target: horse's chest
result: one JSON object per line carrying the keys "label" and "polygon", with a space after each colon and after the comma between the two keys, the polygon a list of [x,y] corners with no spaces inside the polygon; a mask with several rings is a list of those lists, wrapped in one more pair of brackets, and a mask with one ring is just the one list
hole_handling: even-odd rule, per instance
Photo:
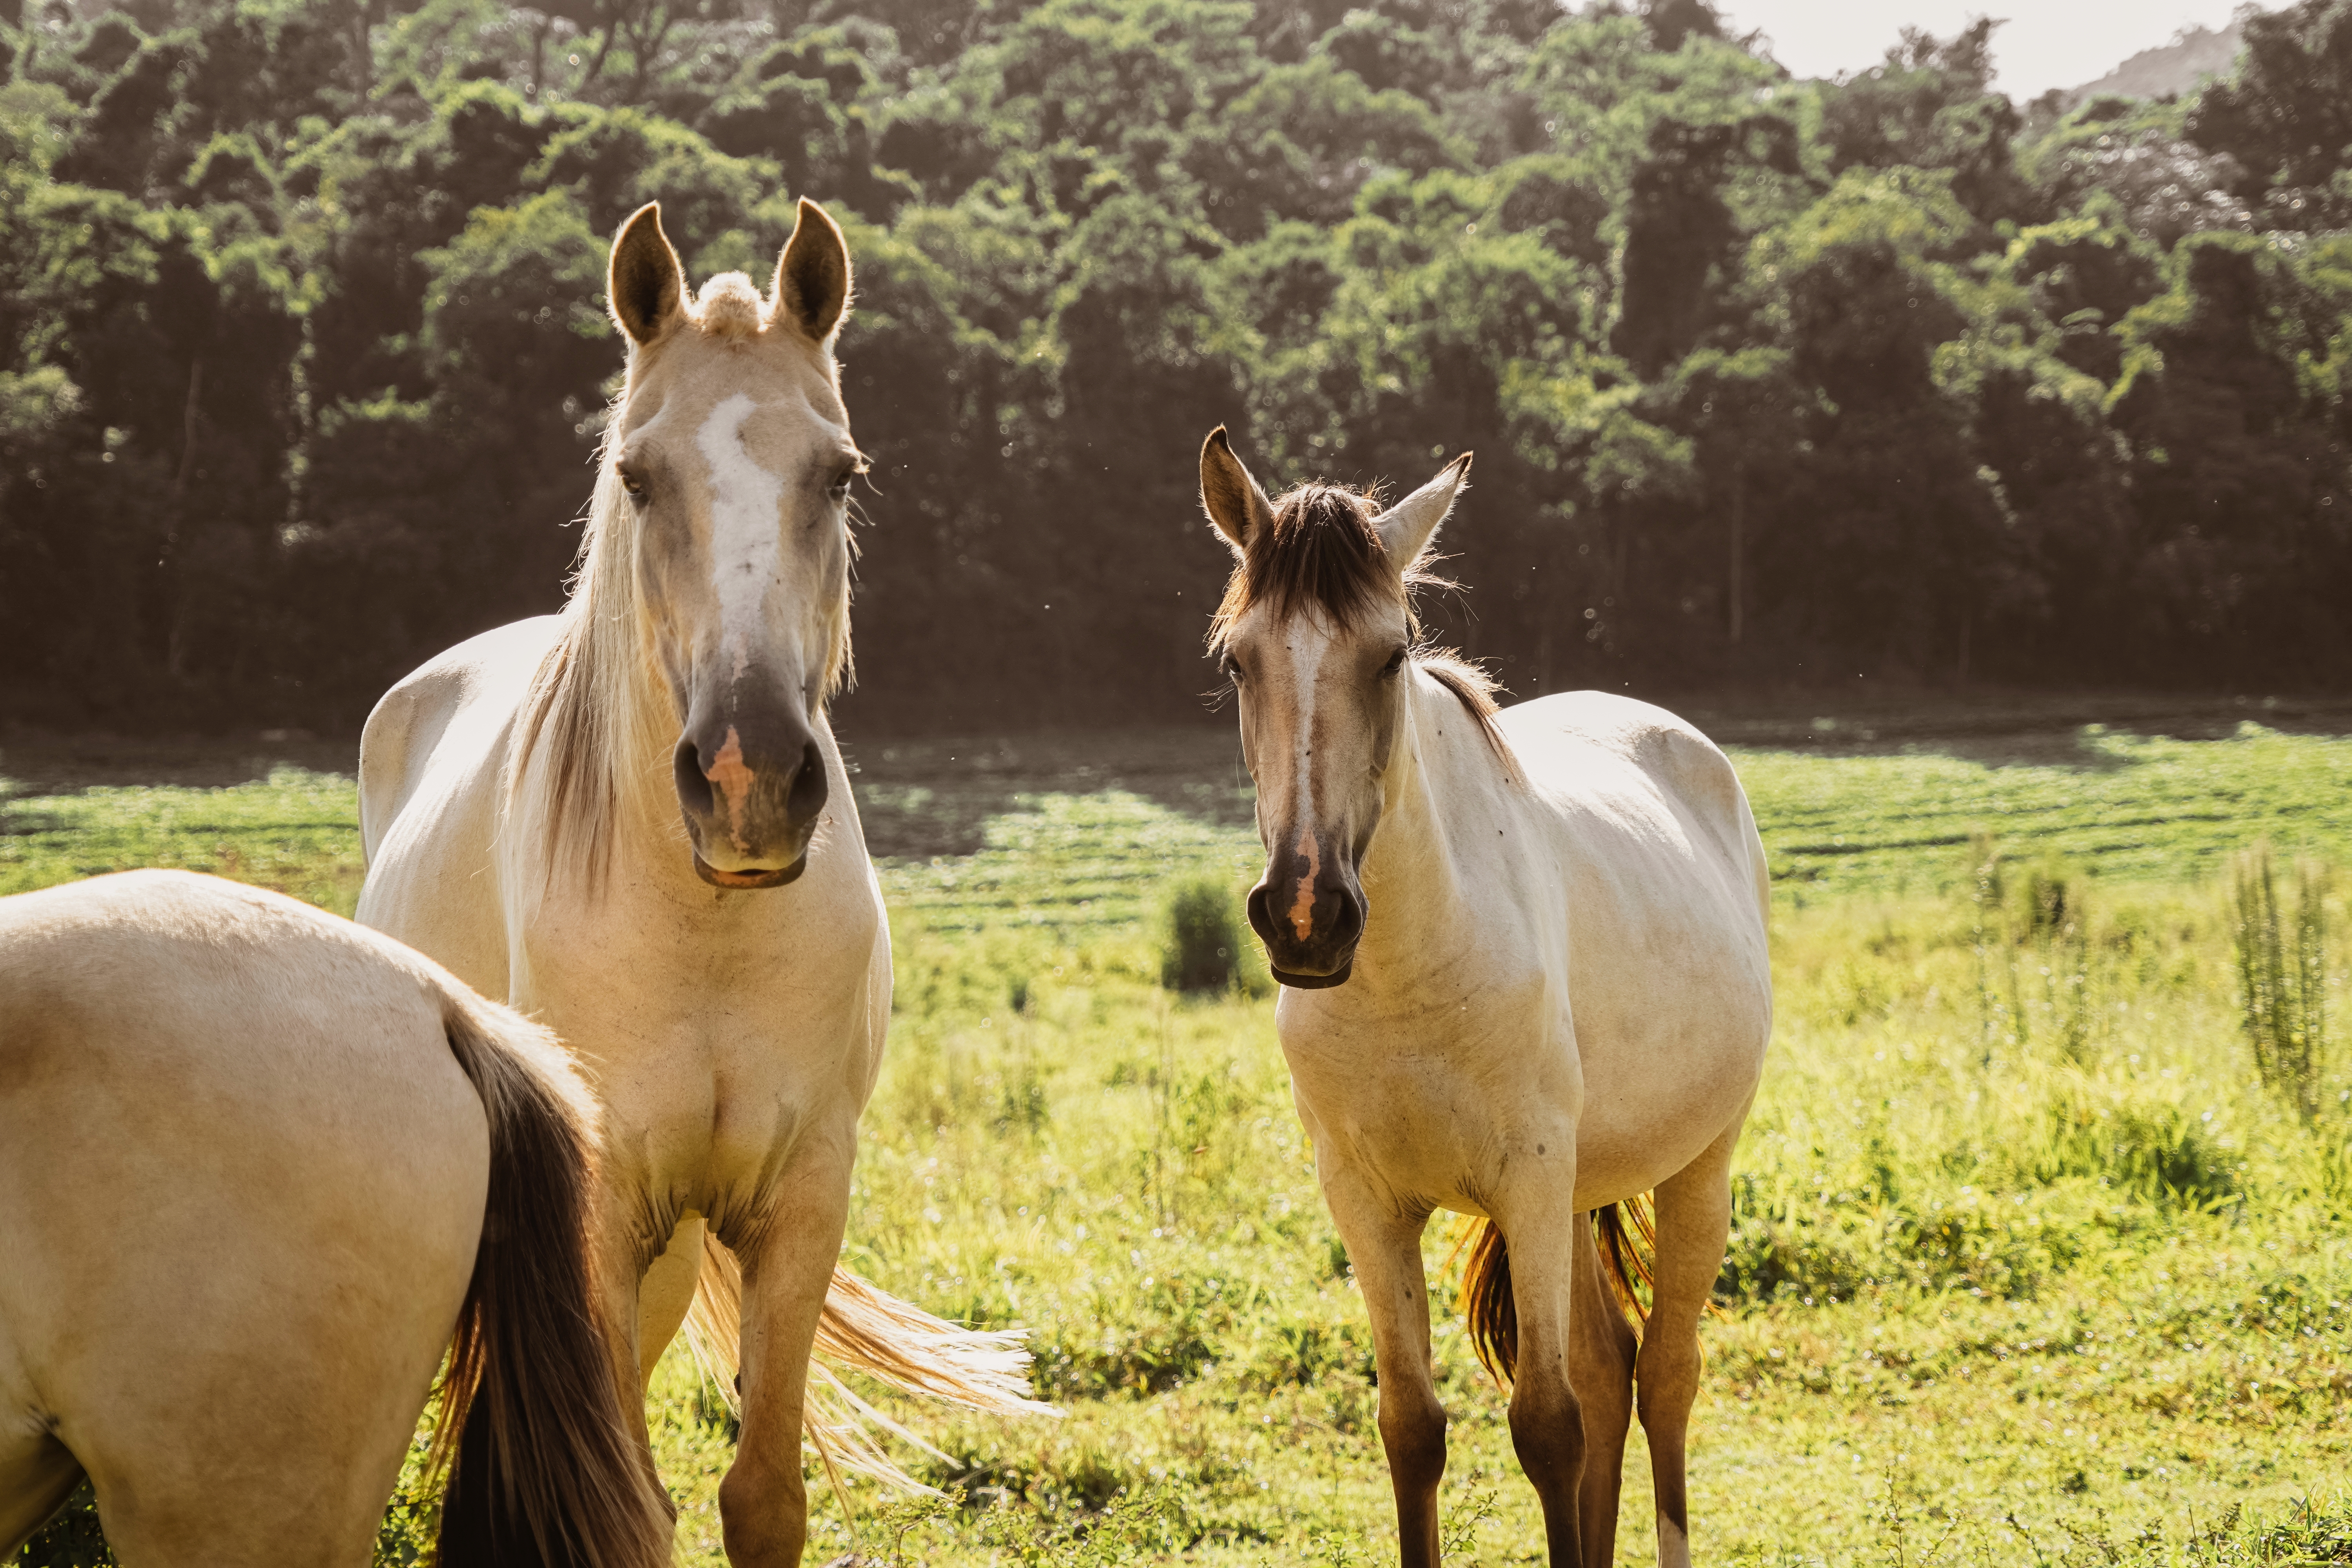
{"label": "horse's chest", "polygon": [[617,933],[609,942],[580,942],[541,970],[544,1016],[591,1068],[604,1110],[606,1142],[626,1180],[706,1212],[733,1193],[739,1201],[835,1149],[845,1171],[849,1136],[873,1080],[878,1050],[872,921],[863,951],[852,951],[838,929],[795,939],[791,934],[717,932],[675,921]]}
{"label": "horse's chest", "polygon": [[1573,1052],[1537,989],[1524,995],[1456,1004],[1402,1024],[1367,1025],[1337,1019],[1286,1022],[1281,1037],[1301,1115],[1322,1150],[1442,1196],[1470,1191],[1520,1142],[1572,1138],[1580,1080]]}

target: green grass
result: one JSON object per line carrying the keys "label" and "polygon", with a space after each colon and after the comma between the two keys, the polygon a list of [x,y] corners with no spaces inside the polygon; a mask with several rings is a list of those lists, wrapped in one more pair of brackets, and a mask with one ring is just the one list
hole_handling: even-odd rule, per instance
{"label": "green grass", "polygon": [[2192,741],[2116,732],[2094,724],[2078,731],[2074,754],[2062,761],[2001,765],[1923,750],[1890,754],[1810,755],[1788,752],[1736,752],[1769,851],[1774,877],[1815,893],[1949,889],[1966,866],[1956,851],[1978,832],[1996,833],[2011,855],[2053,856],[2103,878],[2175,881],[2208,877],[2221,858],[2263,837],[2342,860],[2352,859],[2352,739],[2280,734],[2247,721],[2230,741]]}
{"label": "green grass", "polygon": [[[1777,1039],[1737,1169],[1737,1221],[1693,1438],[1694,1542],[1703,1561],[1762,1564],[2352,1563],[2352,1159],[2347,1142],[2352,1016],[2337,1005],[2322,1118],[2306,1129],[2257,1083],[2233,1002],[2226,858],[2260,839],[2352,866],[2352,740],[2248,731],[2209,742],[2079,731],[2021,752],[1739,752],[1776,872]],[[859,790],[892,908],[899,973],[889,1058],[866,1124],[847,1261],[935,1311],[1033,1328],[1041,1388],[1069,1412],[1061,1422],[914,1417],[954,1459],[919,1463],[961,1506],[908,1506],[856,1489],[852,1521],[819,1483],[814,1562],[858,1545],[878,1563],[1380,1563],[1394,1549],[1361,1310],[1316,1188],[1262,996],[1180,997],[1161,988],[1160,917],[1169,889],[1202,876],[1244,887],[1258,859],[1227,736],[861,748]],[[151,862],[226,869],[347,909],[356,870],[349,783],[253,763],[254,783],[73,792],[56,777],[0,801],[0,889]],[[1533,1501],[1512,1460],[1502,1405],[1447,1313],[1434,1340],[1442,1393],[1454,1417],[1446,1524],[1460,1563],[1540,1562]],[[719,1563],[715,1499],[731,1429],[676,1352],[656,1380],[656,1443],[688,1563]],[[1647,1560],[1652,1527],[1638,1428],[1630,1461],[1619,1560]],[[2352,966],[2352,910],[2332,901],[2331,998]],[[2007,867],[1997,900],[1979,900],[1979,834],[1991,834]],[[2064,879],[2066,918],[2036,927],[2030,881]],[[1427,1257],[1444,1270],[1450,1239],[1433,1228]]]}
{"label": "green grass", "polygon": [[166,867],[212,873],[275,888],[347,916],[353,910],[362,879],[355,786],[351,777],[280,765],[256,781],[215,788],[171,784],[110,785],[37,792],[22,786],[0,796],[0,894],[26,891],[63,881],[132,868]]}

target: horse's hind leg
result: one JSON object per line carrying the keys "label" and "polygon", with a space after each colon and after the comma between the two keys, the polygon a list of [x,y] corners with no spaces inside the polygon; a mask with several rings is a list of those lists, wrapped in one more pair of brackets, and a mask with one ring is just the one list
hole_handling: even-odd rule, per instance
{"label": "horse's hind leg", "polygon": [[1572,1207],[1573,1156],[1554,1153],[1539,1177],[1507,1195],[1494,1216],[1507,1237],[1518,1340],[1517,1368],[1507,1415],[1515,1452],[1540,1502],[1546,1528],[1549,1568],[1580,1568],[1591,1560],[1582,1549],[1581,1484],[1586,1455],[1585,1428],[1580,1392],[1571,1379],[1575,1317],[1587,1309],[1576,1288],[1577,1237],[1590,1223]]}
{"label": "horse's hind leg", "polygon": [[0,1417],[0,1563],[13,1562],[16,1550],[44,1524],[80,1482],[84,1472],[76,1458],[42,1426],[24,1426],[25,1415],[10,1410]]}
{"label": "horse's hind leg", "polygon": [[1570,1320],[1571,1378],[1581,1407],[1585,1446],[1579,1499],[1582,1556],[1586,1568],[1607,1568],[1613,1561],[1625,1441],[1633,1415],[1633,1381],[1637,1342],[1601,1264],[1589,1214],[1577,1216],[1573,1270],[1575,1300]]}
{"label": "horse's hind leg", "polygon": [[1636,1366],[1639,1413],[1651,1450],[1660,1568],[1690,1568],[1685,1460],[1687,1432],[1700,1370],[1697,1326],[1721,1268],[1730,1216],[1729,1163],[1744,1116],[1688,1166],[1655,1188],[1656,1247],[1653,1266],[1653,1304],[1642,1338]]}
{"label": "horse's hind leg", "polygon": [[[362,1372],[356,1379],[313,1375],[332,1360],[328,1341],[314,1359],[293,1351],[282,1369],[257,1356],[226,1387],[200,1378],[169,1382],[171,1394],[210,1396],[205,1408],[191,1413],[180,1398],[150,1401],[133,1394],[68,1426],[65,1436],[86,1458],[107,1539],[122,1562],[146,1568],[366,1568],[425,1393],[431,1363],[379,1370],[374,1345],[352,1347]],[[378,1327],[364,1321],[355,1325],[355,1339]]]}

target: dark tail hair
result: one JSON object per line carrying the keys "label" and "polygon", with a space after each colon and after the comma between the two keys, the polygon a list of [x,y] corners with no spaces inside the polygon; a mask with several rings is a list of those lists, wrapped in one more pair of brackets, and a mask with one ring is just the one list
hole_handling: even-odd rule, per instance
{"label": "dark tail hair", "polygon": [[627,1421],[589,1264],[588,1224],[594,1178],[595,1103],[553,1036],[510,1011],[455,991],[444,1009],[448,1045],[479,1096],[489,1123],[489,1176],[482,1236],[441,1385],[428,1476],[449,1475],[434,1559],[437,1568],[667,1568],[673,1521]]}
{"label": "dark tail hair", "polygon": [[[1517,1321],[1507,1242],[1499,1226],[1485,1218],[1473,1234],[1459,1300],[1475,1354],[1497,1383],[1507,1387],[1515,1376],[1517,1350]],[[1648,1287],[1651,1277],[1645,1251],[1654,1251],[1654,1226],[1646,1194],[1593,1211],[1594,1239],[1619,1309],[1638,1337],[1646,1321],[1646,1307],[1636,1286]],[[1642,1240],[1636,1245],[1626,1229],[1626,1216]]]}

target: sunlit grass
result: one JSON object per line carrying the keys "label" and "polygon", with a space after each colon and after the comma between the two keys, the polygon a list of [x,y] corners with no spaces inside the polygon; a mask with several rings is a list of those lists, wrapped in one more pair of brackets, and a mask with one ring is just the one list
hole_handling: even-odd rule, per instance
{"label": "sunlit grass", "polygon": [[1896,754],[1821,755],[1779,750],[1734,752],[1770,855],[1775,879],[1802,897],[1856,890],[1939,890],[1964,878],[1967,863],[1956,851],[1979,832],[1997,832],[2012,858],[2055,856],[2103,878],[2179,882],[2209,876],[2226,855],[2263,838],[2352,862],[2352,739],[2283,734],[2248,721],[2228,741],[2187,741],[2113,731],[2094,724],[2079,731],[2069,761],[1996,764],[1918,745]]}
{"label": "sunlit grass", "polygon": [[344,915],[352,913],[363,877],[355,785],[350,777],[282,765],[257,782],[208,788],[171,785],[111,785],[36,794],[0,777],[0,895],[116,870],[157,866],[206,872],[270,887]]}

